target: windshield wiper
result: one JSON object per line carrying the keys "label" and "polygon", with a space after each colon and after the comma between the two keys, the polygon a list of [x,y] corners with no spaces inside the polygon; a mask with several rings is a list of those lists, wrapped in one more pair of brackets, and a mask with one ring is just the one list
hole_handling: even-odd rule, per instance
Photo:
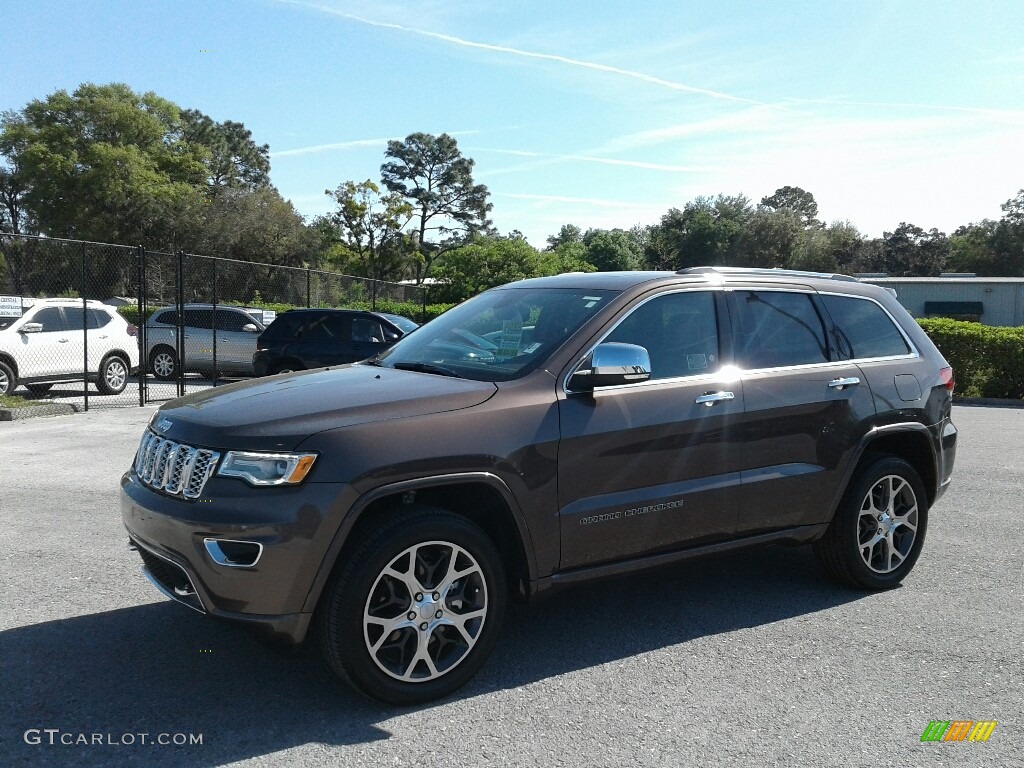
{"label": "windshield wiper", "polygon": [[404,370],[434,374],[452,377],[461,378],[458,373],[448,368],[431,363],[417,362],[397,362],[392,364],[392,368]]}

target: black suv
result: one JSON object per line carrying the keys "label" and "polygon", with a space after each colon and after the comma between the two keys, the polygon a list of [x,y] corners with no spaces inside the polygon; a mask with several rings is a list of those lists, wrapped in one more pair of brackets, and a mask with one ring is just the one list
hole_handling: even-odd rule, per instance
{"label": "black suv", "polygon": [[507,597],[768,542],[812,542],[830,574],[859,588],[884,589],[900,583],[921,554],[930,510],[950,482],[958,432],[950,420],[954,373],[892,293],[847,277],[782,271],[700,268],[677,273],[631,272],[562,275],[513,283],[464,302],[368,362],[230,385],[167,403],[155,414],[122,485],[122,517],[151,581],[162,593],[199,611],[248,623],[296,644],[313,628],[332,669],[371,696],[395,703],[420,702],[450,693],[474,675],[496,643]]}
{"label": "black suv", "polygon": [[298,309],[288,311],[278,316],[258,338],[252,361],[257,376],[304,370],[360,361],[378,354],[418,326],[414,321],[398,315],[356,310],[332,309]]}

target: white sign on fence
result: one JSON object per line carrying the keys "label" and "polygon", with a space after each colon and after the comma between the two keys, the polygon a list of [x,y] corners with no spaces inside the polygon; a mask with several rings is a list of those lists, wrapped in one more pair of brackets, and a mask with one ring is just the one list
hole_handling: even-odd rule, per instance
{"label": "white sign on fence", "polygon": [[22,305],[22,298],[14,296],[0,296],[0,317],[19,317],[23,314]]}

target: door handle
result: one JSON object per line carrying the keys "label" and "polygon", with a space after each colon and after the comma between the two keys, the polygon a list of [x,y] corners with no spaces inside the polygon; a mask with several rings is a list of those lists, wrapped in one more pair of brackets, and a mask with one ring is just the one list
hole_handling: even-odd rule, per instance
{"label": "door handle", "polygon": [[66,343],[70,340],[66,338],[62,338],[57,340],[60,343]]}
{"label": "door handle", "polygon": [[828,386],[835,389],[842,390],[849,386],[855,386],[860,383],[860,379],[856,377],[849,377],[845,378],[838,378],[833,380],[828,383]]}
{"label": "door handle", "polygon": [[735,396],[733,392],[722,391],[724,392],[717,392],[709,393],[699,396],[695,399],[695,404],[702,404],[708,407],[712,407],[716,402],[733,400]]}

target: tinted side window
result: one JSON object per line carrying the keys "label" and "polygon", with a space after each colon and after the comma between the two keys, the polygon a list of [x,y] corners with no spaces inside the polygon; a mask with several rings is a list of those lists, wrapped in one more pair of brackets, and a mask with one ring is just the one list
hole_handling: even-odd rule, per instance
{"label": "tinted side window", "polygon": [[886,312],[876,303],[867,299],[829,295],[820,296],[835,326],[833,332],[836,346],[846,358],[868,358],[894,356],[909,354],[910,350],[904,338]]}
{"label": "tinted side window", "polygon": [[301,332],[306,318],[300,315],[290,314],[284,314],[275,319],[273,323],[267,328],[266,334],[269,338],[282,339],[299,338],[302,334]]}
{"label": "tinted side window", "polygon": [[312,340],[341,342],[350,340],[349,330],[350,320],[348,316],[335,315],[331,314],[315,318],[307,325],[302,334],[302,338]]}
{"label": "tinted side window", "polygon": [[218,310],[215,315],[215,325],[218,330],[241,332],[246,324],[251,324],[255,325],[255,321],[247,314],[229,310]]}
{"label": "tinted side window", "polygon": [[88,311],[89,323],[88,328],[101,328],[112,322],[112,316],[106,311],[95,309],[89,309]]}
{"label": "tinted side window", "polygon": [[[65,329],[71,331],[80,331],[84,329],[83,310],[79,307],[70,307],[64,307],[65,325]],[[96,327],[91,324],[90,327]]]}
{"label": "tinted side window", "polygon": [[64,330],[60,307],[49,307],[41,310],[34,315],[29,322],[41,323],[43,332],[51,332]]}
{"label": "tinted side window", "polygon": [[184,325],[187,327],[202,329],[212,329],[212,310],[202,309],[186,309],[183,314],[184,318]]}
{"label": "tinted side window", "polygon": [[155,317],[154,323],[169,325],[177,325],[177,311],[173,310],[158,313]]}
{"label": "tinted side window", "polygon": [[746,369],[768,368],[827,362],[829,358],[823,323],[808,294],[796,292],[768,291],[738,291],[734,294],[738,317],[734,319],[737,347],[737,360]]}
{"label": "tinted side window", "polygon": [[351,327],[352,341],[357,342],[371,343],[374,342],[379,343],[383,341],[383,335],[380,324],[378,321],[367,318],[353,318]]}
{"label": "tinted side window", "polygon": [[645,347],[650,354],[653,379],[659,379],[703,374],[716,371],[719,358],[717,324],[713,294],[708,292],[679,292],[656,297],[639,306],[617,326],[605,341],[636,344]]}

